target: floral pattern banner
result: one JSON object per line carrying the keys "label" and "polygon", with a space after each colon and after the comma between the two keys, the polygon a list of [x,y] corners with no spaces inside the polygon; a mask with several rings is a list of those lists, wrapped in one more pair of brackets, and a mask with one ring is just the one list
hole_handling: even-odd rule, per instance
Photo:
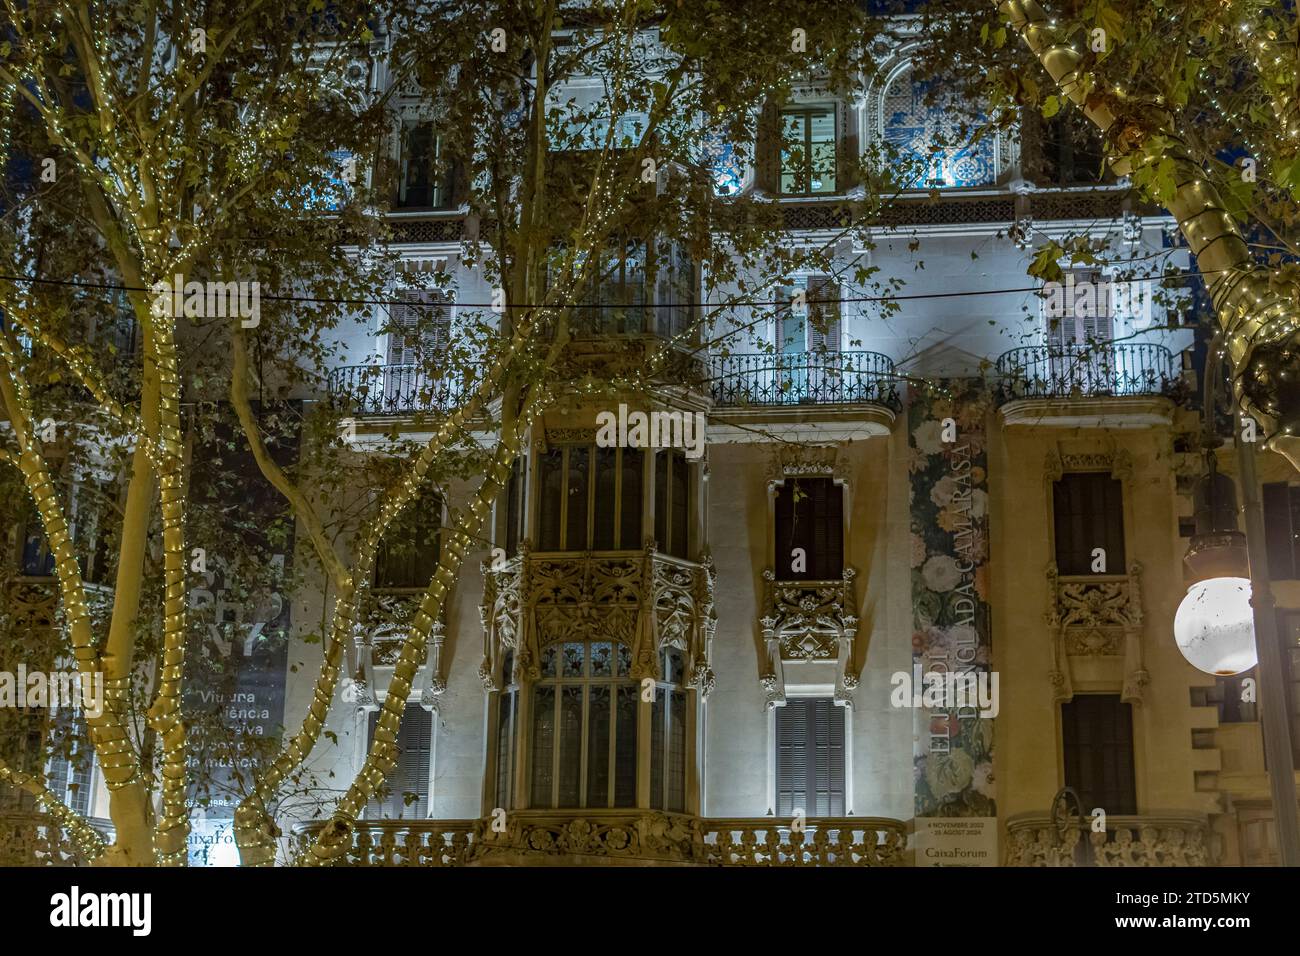
{"label": "floral pattern banner", "polygon": [[[991,673],[991,621],[988,600],[988,507],[985,420],[989,407],[989,394],[978,379],[943,382],[929,395],[913,388],[909,404],[910,539],[913,618],[913,705],[916,709],[914,756],[915,813],[917,817],[996,817],[993,769],[993,717],[996,713],[997,680]],[[956,682],[979,686],[979,700],[972,702],[972,693],[955,694]]]}

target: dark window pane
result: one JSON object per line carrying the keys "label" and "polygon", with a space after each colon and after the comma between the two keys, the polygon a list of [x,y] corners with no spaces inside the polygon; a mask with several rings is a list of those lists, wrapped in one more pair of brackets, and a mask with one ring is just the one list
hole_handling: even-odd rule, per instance
{"label": "dark window pane", "polygon": [[561,527],[562,503],[564,499],[563,453],[561,449],[553,448],[538,456],[540,492],[538,505],[539,549],[545,551],[557,551],[561,549]]}
{"label": "dark window pane", "polygon": [[512,467],[512,472],[508,488],[505,549],[508,556],[516,555],[521,537],[521,525],[523,510],[523,497],[525,484],[523,478],[524,459],[518,457]]}
{"label": "dark window pane", "polygon": [[637,741],[637,719],[639,690],[636,685],[620,685],[618,689],[618,708],[616,716],[615,793],[615,807],[630,807],[636,805]]}
{"label": "dark window pane", "polygon": [[568,471],[565,485],[568,511],[564,549],[570,551],[581,551],[588,549],[588,489],[590,452],[586,446],[570,446],[568,450]]}
{"label": "dark window pane", "polygon": [[595,503],[593,517],[593,542],[592,546],[594,550],[612,550],[615,546],[615,524],[617,507],[616,488],[618,448],[597,448],[595,452],[596,472]]}
{"label": "dark window pane", "polygon": [[672,475],[671,488],[673,517],[669,553],[684,560],[688,555],[688,529],[690,493],[689,488],[689,475],[684,455],[679,452],[671,452]]}
{"label": "dark window pane", "polygon": [[1057,568],[1061,575],[1086,575],[1092,573],[1093,549],[1105,549],[1106,574],[1124,574],[1126,567],[1123,521],[1122,483],[1106,473],[1077,473],[1065,475],[1054,484],[1054,524]]}
{"label": "dark window pane", "polygon": [[510,783],[512,778],[515,693],[507,691],[501,694],[498,737],[496,756],[496,806],[508,809],[513,806],[510,789]]}
{"label": "dark window pane", "polygon": [[669,455],[663,451],[655,454],[654,492],[655,496],[655,538],[657,546],[661,551],[666,551],[668,545],[669,527],[668,507],[669,503]]}
{"label": "dark window pane", "polygon": [[664,809],[664,757],[665,689],[657,688],[652,706],[651,767],[651,808]]}
{"label": "dark window pane", "polygon": [[408,505],[388,529],[376,555],[374,586],[378,588],[423,588],[428,586],[437,568],[440,556],[440,526],[442,503],[437,494],[425,493]]}
{"label": "dark window pane", "polygon": [[558,801],[556,807],[581,807],[581,780],[583,709],[584,688],[580,686],[561,687],[561,703],[559,743],[560,747]]}
{"label": "dark window pane", "polygon": [[630,449],[623,449],[621,470],[622,486],[620,516],[620,548],[626,550],[639,550],[642,546],[642,516],[643,454],[640,450]]}
{"label": "dark window pane", "polygon": [[1292,490],[1285,482],[1263,484],[1263,504],[1269,571],[1274,580],[1289,580],[1297,578],[1296,545],[1296,525],[1292,522],[1297,513],[1294,502],[1300,495],[1293,495]]}
{"label": "dark window pane", "polygon": [[1080,797],[1086,815],[1095,808],[1102,808],[1109,814],[1133,814],[1137,813],[1134,768],[1131,705],[1122,702],[1118,695],[1075,695],[1073,700],[1062,705],[1063,743],[1066,785],[1074,788]]}
{"label": "dark window pane", "polygon": [[531,803],[533,807],[551,808],[555,805],[553,801],[555,702],[555,688],[550,686],[537,686],[534,690],[533,717],[533,735],[531,760],[532,770]]}
{"label": "dark window pane", "polygon": [[[775,507],[776,548],[776,575],[779,580],[838,580],[843,574],[843,488],[828,477],[789,479],[778,489]],[[795,571],[796,549],[802,549],[806,567],[803,571]]]}
{"label": "dark window pane", "polygon": [[674,812],[685,812],[685,785],[686,739],[685,733],[686,703],[685,693],[675,689],[671,694],[668,760],[668,789],[667,810]]}
{"label": "dark window pane", "polygon": [[611,705],[611,686],[592,686],[590,690],[587,766],[587,807],[606,807],[610,805],[609,784],[610,733],[612,720]]}

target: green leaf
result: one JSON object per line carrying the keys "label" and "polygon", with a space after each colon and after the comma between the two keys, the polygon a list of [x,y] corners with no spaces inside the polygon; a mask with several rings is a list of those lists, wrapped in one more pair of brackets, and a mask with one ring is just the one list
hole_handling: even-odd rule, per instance
{"label": "green leaf", "polygon": [[1043,118],[1049,119],[1056,115],[1060,111],[1061,103],[1059,96],[1051,95],[1045,99],[1041,109]]}

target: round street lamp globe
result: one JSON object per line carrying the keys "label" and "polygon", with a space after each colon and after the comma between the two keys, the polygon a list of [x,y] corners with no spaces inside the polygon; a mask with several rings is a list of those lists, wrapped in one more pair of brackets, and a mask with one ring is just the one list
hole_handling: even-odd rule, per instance
{"label": "round street lamp globe", "polygon": [[1198,582],[1190,586],[1177,611],[1174,622],[1175,640],[1180,651],[1190,664],[1204,672],[1219,676],[1231,676],[1250,669],[1258,663],[1252,609],[1250,604],[1251,586],[1249,579],[1238,577],[1218,577]]}

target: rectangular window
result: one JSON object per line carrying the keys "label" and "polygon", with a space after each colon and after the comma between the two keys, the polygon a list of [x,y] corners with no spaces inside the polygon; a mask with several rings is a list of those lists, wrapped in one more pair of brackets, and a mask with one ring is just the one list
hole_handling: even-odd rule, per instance
{"label": "rectangular window", "polygon": [[405,124],[402,133],[400,179],[396,207],[402,209],[442,209],[451,206],[453,171],[445,153],[443,137],[436,132],[432,123]]}
{"label": "rectangular window", "polygon": [[1059,574],[1068,576],[1093,574],[1094,549],[1104,549],[1105,573],[1120,575],[1126,573],[1122,483],[1106,472],[1068,473],[1054,484],[1054,528],[1056,561]]}
{"label": "rectangular window", "polygon": [[840,580],[843,572],[843,487],[830,477],[788,478],[777,490],[775,506],[775,545],[776,579],[786,581],[811,580],[823,581]]}
{"label": "rectangular window", "polygon": [[1082,694],[1061,705],[1065,784],[1078,792],[1086,815],[1095,808],[1102,808],[1109,814],[1131,815],[1137,813],[1134,764],[1131,705],[1122,702],[1118,695]]}
{"label": "rectangular window", "polygon": [[1284,482],[1263,484],[1263,502],[1269,571],[1274,580],[1294,580],[1300,578],[1300,487],[1292,486]]}
{"label": "rectangular window", "polygon": [[644,452],[628,448],[605,448],[583,445],[562,445],[538,455],[539,493],[539,549],[543,551],[637,550],[642,546],[642,497]]}
{"label": "rectangular window", "polygon": [[689,523],[691,492],[690,474],[684,452],[664,450],[656,453],[655,470],[655,536],[659,552],[684,559],[689,556]]}
{"label": "rectangular window", "polygon": [[[391,305],[386,327],[388,339],[387,356],[389,365],[419,366],[437,359],[450,345],[452,297],[450,292],[445,290],[400,290],[392,295],[399,303]],[[418,388],[419,383],[413,380],[405,383],[407,387]]]}
{"label": "rectangular window", "polygon": [[374,588],[426,588],[432,580],[440,559],[440,536],[442,501],[436,494],[426,491],[404,509],[390,526],[376,553]]}
{"label": "rectangular window", "polygon": [[513,805],[513,759],[515,743],[516,703],[517,691],[507,689],[501,693],[499,708],[499,725],[497,741],[496,764],[495,807],[510,809]]}
{"label": "rectangular window", "polygon": [[784,110],[781,114],[782,145],[781,164],[781,193],[788,195],[833,194],[836,190],[836,112],[833,106]]}
{"label": "rectangular window", "polygon": [[792,698],[775,710],[776,732],[776,816],[787,818],[802,809],[807,817],[844,815],[845,809],[845,711],[829,698]]}
{"label": "rectangular window", "polygon": [[507,491],[505,542],[505,549],[507,556],[515,555],[523,537],[524,495],[525,484],[524,477],[524,460],[521,456],[513,463]]}
{"label": "rectangular window", "polygon": [[[390,774],[383,793],[367,806],[367,819],[420,819],[429,817],[429,782],[433,725],[432,714],[417,703],[407,703],[397,739],[398,761]],[[380,712],[374,711],[369,716],[368,743],[372,746]]]}
{"label": "rectangular window", "polygon": [[580,298],[581,307],[575,311],[577,330],[588,335],[605,335],[640,334],[647,329],[647,251],[645,243],[634,239],[615,244],[604,251],[593,268],[595,272],[587,286],[587,292]]}

